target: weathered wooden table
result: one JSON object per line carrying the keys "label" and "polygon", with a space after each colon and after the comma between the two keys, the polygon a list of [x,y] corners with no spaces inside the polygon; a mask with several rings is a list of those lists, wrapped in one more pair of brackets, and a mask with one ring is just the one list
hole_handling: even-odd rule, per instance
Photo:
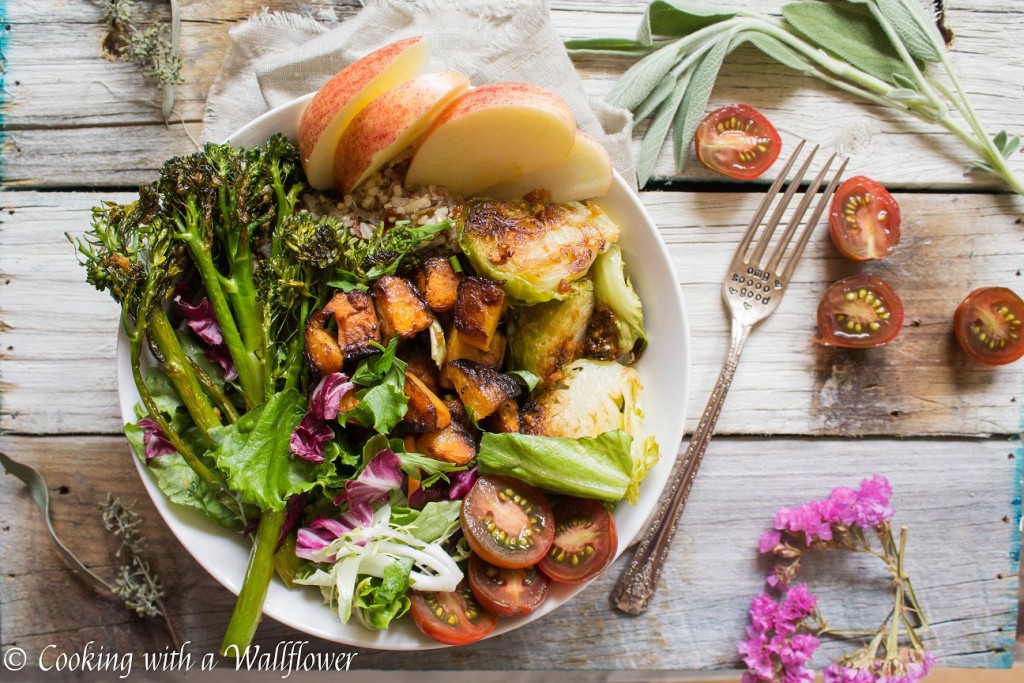
{"label": "weathered wooden table", "polygon": [[[850,156],[850,172],[870,175],[896,191],[904,213],[903,244],[895,256],[871,268],[894,282],[908,309],[899,339],[887,347],[857,352],[813,346],[815,303],[827,284],[859,268],[838,256],[822,229],[812,243],[783,306],[750,341],[652,609],[640,619],[619,614],[607,599],[617,566],[569,604],[517,632],[460,649],[419,654],[360,652],[355,667],[392,669],[534,669],[691,670],[735,669],[749,600],[763,582],[755,544],[777,508],[825,496],[834,485],[853,485],[876,471],[893,482],[898,523],[910,526],[909,568],[932,622],[931,641],[944,667],[1009,667],[1013,660],[1018,616],[1024,364],[992,369],[969,363],[956,347],[950,327],[955,305],[977,285],[1004,285],[1024,294],[1024,202],[986,178],[964,175],[965,151],[946,133],[875,106],[860,104],[743,49],[729,57],[712,97],[712,105],[745,100],[762,109],[789,140],[799,135]],[[167,586],[169,615],[193,652],[215,652],[234,598],[208,577],[174,539],[149,504],[120,433],[114,362],[116,312],[113,303],[87,286],[65,235],[86,229],[90,207],[106,197],[124,201],[138,184],[151,181],[164,158],[195,149],[204,101],[233,24],[269,3],[253,0],[181,1],[185,79],[170,123],[161,121],[155,89],[133,67],[104,58],[101,1],[0,0],[0,48],[5,59],[0,92],[3,148],[0,229],[0,450],[39,469],[50,481],[56,529],[82,558],[101,573],[116,568],[96,507],[109,491],[125,500],[140,499],[154,565]],[[0,647],[22,647],[34,662],[41,652],[75,652],[92,640],[112,651],[161,652],[169,641],[161,623],[141,620],[86,588],[52,551],[41,517],[16,479],[0,478]],[[672,252],[692,328],[691,430],[722,362],[728,333],[718,286],[733,246],[759,196],[754,186],[723,186],[691,160],[677,178],[667,152],[656,172],[678,182],[641,194]],[[949,0],[946,19],[958,37],[952,55],[989,129],[1024,132],[1024,7],[1016,0]],[[834,621],[865,627],[885,614],[885,577],[866,564],[832,565],[815,580],[834,589],[826,605]],[[633,34],[644,4],[638,0],[551,0],[554,20],[562,37]],[[584,58],[576,62],[593,96],[604,94],[628,63],[613,58]],[[313,12],[323,20],[342,19],[359,8],[353,0],[316,3],[278,0],[272,9]],[[256,641],[265,648],[304,636],[268,620]],[[313,640],[309,649],[341,652],[351,648]],[[779,7],[775,1],[755,4],[769,12]]]}

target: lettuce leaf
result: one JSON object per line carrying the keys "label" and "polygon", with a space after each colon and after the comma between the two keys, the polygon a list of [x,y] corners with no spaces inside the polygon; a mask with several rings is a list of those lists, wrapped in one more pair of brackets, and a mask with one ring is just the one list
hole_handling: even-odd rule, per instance
{"label": "lettuce leaf", "polygon": [[228,486],[247,502],[255,503],[263,510],[283,510],[292,495],[310,490],[315,486],[328,481],[334,469],[331,463],[317,464],[291,456],[289,442],[291,434],[306,413],[306,398],[295,389],[289,389],[274,395],[265,403],[250,410],[236,424],[215,429],[211,434],[217,444],[210,453],[218,468],[226,474]]}
{"label": "lettuce leaf", "polygon": [[631,452],[632,437],[623,430],[614,430],[589,438],[570,438],[538,436],[513,433],[484,433],[478,452],[478,465],[481,474],[497,474],[515,477],[545,491],[615,502],[624,497],[631,482],[633,467]]}

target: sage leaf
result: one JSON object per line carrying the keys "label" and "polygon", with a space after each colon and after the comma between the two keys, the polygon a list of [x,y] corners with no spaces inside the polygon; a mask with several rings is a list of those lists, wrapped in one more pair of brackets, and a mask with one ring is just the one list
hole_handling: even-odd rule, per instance
{"label": "sage leaf", "polygon": [[638,123],[651,115],[672,93],[675,87],[677,80],[673,74],[669,73],[663,78],[651,93],[634,111],[634,124]]}
{"label": "sage leaf", "polygon": [[735,17],[737,12],[728,8],[697,2],[678,0],[655,0],[648,5],[638,30],[637,39],[640,43],[650,45],[654,35],[682,37],[713,24]]}
{"label": "sage leaf", "polygon": [[1004,129],[993,136],[993,143],[1003,157],[1007,159],[1019,149],[1021,145],[1021,138],[1018,136],[1010,136]]}
{"label": "sage leaf", "polygon": [[685,94],[692,72],[687,72],[681,75],[670,96],[659,108],[652,121],[642,141],[637,163],[638,185],[643,188],[649,178],[661,148],[666,138],[672,122]]}
{"label": "sage leaf", "polygon": [[673,156],[677,172],[681,169],[685,150],[689,145],[703,116],[723,61],[732,48],[731,40],[719,40],[707,53],[694,68],[675,118],[673,134]]}
{"label": "sage leaf", "polygon": [[914,75],[908,66],[900,59],[888,37],[868,9],[858,5],[803,1],[783,5],[782,10],[783,17],[789,25],[813,44],[875,77],[894,84],[896,75],[912,81]]}
{"label": "sage leaf", "polygon": [[918,86],[916,82],[899,74],[894,74],[892,79],[894,84],[900,88],[911,90],[918,91]]}
{"label": "sage leaf", "polygon": [[652,44],[643,44],[636,40],[623,38],[588,38],[584,39],[573,39],[565,41],[564,45],[570,54],[586,54],[620,56],[644,56],[651,53],[655,49]]}
{"label": "sage leaf", "polygon": [[874,5],[890,24],[910,54],[918,60],[934,64],[942,60],[939,45],[940,38],[937,34],[937,28],[932,25],[916,0],[874,0]]}
{"label": "sage leaf", "polygon": [[772,36],[762,33],[745,31],[738,35],[734,43],[741,39],[749,42],[766,55],[784,65],[800,72],[805,73],[811,69],[810,64],[796,52]]}
{"label": "sage leaf", "polygon": [[606,101],[610,104],[631,110],[639,106],[654,90],[677,61],[679,55],[677,46],[673,43],[662,48],[642,59],[627,70],[617,81],[606,97]]}

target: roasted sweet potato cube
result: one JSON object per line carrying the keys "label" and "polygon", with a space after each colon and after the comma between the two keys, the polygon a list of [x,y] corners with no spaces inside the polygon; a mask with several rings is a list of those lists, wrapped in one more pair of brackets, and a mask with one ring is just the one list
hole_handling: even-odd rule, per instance
{"label": "roasted sweet potato cube", "polygon": [[471,431],[471,433],[475,433],[477,429],[473,424],[469,417],[461,400],[454,397],[445,399],[445,404],[448,408],[453,422],[457,422]]}
{"label": "roasted sweet potato cube", "polygon": [[[457,328],[453,327],[447,336],[445,366],[452,361],[460,359],[468,359],[495,370],[500,370],[503,364],[506,350],[506,336],[499,331],[492,335],[491,346],[486,350],[481,350],[467,343],[464,335],[459,332]],[[440,385],[448,390],[454,388],[442,369],[440,380]]]}
{"label": "roasted sweet potato cube", "polygon": [[516,401],[511,399],[502,403],[497,410],[485,419],[483,426],[489,431],[501,433],[506,433],[519,432],[520,428],[519,409]]}
{"label": "roasted sweet potato cube", "polygon": [[408,400],[407,412],[402,421],[414,432],[434,432],[448,427],[451,422],[451,416],[445,403],[434,393],[414,374],[407,370],[404,392]]}
{"label": "roasted sweet potato cube", "polygon": [[410,353],[400,356],[407,362],[407,370],[413,374],[426,385],[429,390],[435,394],[440,394],[439,377],[439,368],[431,356],[424,351],[416,349]]}
{"label": "roasted sweet potato cube", "polygon": [[455,271],[448,259],[441,257],[431,257],[424,261],[415,271],[413,277],[414,283],[430,309],[438,313],[444,313],[452,310],[456,306],[460,276]]}
{"label": "roasted sweet potato cube", "polygon": [[337,337],[339,346],[347,359],[368,355],[376,350],[370,342],[380,342],[380,332],[378,326],[378,320],[372,297],[368,293],[356,290],[335,293],[323,312],[333,316],[337,325]]}
{"label": "roasted sweet potato cube", "polygon": [[487,351],[506,308],[506,297],[499,282],[476,276],[469,276],[462,279],[458,288],[458,295],[454,311],[454,326],[463,336],[466,343],[483,351]]}
{"label": "roasted sweet potato cube", "polygon": [[419,452],[435,459],[459,465],[468,464],[476,455],[476,447],[473,439],[468,429],[458,422],[452,422],[449,426],[441,430],[419,435],[416,440]]}
{"label": "roasted sweet potato cube", "polygon": [[340,370],[344,362],[344,356],[334,336],[325,327],[327,316],[320,311],[308,316],[305,329],[305,339],[304,350],[307,361],[322,375],[327,375]]}
{"label": "roasted sweet potato cube", "polygon": [[386,343],[396,336],[402,339],[408,339],[428,328],[434,317],[410,280],[401,277],[387,275],[376,281],[372,288],[383,339]]}
{"label": "roasted sweet potato cube", "polygon": [[445,375],[454,387],[456,393],[466,406],[472,410],[475,418],[480,420],[495,412],[502,403],[516,397],[521,391],[520,385],[509,376],[467,359],[459,359],[446,364]]}

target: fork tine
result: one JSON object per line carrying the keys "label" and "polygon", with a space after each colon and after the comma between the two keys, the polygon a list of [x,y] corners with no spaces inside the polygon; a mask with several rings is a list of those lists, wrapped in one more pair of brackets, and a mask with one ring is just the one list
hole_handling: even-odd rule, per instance
{"label": "fork tine", "polygon": [[801,140],[764,196],[758,208],[752,218],[736,250],[736,257],[743,258],[761,222],[771,205],[773,200],[788,176],[792,167],[805,145],[805,141]]}
{"label": "fork tine", "polygon": [[803,195],[800,202],[789,220],[785,231],[779,240],[765,268],[771,272],[775,272],[784,255],[787,248],[800,224],[801,220],[821,185],[829,169],[837,157],[837,154],[833,154],[822,167]]}
{"label": "fork tine", "polygon": [[820,199],[807,223],[807,227],[796,244],[790,257],[781,275],[784,282],[789,281],[798,262],[825,207],[840,181],[848,162],[848,157],[843,162]]}
{"label": "fork tine", "polygon": [[816,145],[804,161],[797,173],[791,181],[772,214],[754,250],[747,262],[754,266],[758,267],[768,247],[772,237],[787,207],[803,179],[819,147]]}

